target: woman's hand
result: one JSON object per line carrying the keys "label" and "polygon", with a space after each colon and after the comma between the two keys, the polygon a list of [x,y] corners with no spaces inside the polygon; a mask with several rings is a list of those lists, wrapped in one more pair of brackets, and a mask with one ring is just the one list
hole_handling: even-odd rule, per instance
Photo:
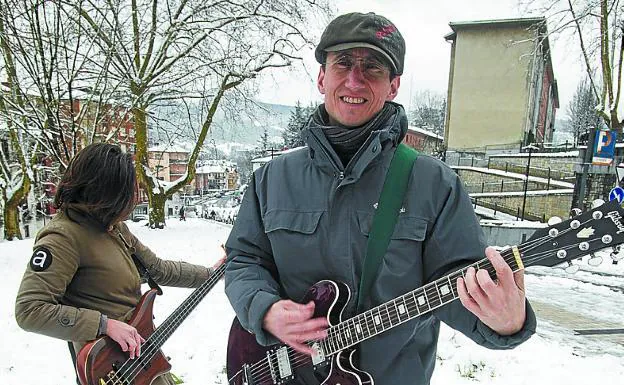
{"label": "woman's hand", "polygon": [[107,320],[106,334],[112,339],[119,344],[123,351],[129,353],[131,359],[133,359],[140,356],[141,345],[145,340],[134,327],[126,323],[112,319]]}

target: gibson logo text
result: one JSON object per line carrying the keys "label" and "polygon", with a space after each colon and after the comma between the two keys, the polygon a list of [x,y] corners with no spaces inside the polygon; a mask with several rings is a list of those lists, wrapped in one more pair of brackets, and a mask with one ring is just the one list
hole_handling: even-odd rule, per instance
{"label": "gibson logo text", "polygon": [[608,217],[612,221],[617,228],[618,230],[616,234],[620,234],[620,233],[624,232],[624,224],[622,224],[621,220],[622,218],[620,214],[616,211],[611,211],[605,216]]}

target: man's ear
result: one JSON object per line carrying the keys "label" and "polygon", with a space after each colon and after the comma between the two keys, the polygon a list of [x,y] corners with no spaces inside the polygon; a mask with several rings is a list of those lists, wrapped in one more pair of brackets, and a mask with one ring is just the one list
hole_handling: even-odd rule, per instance
{"label": "man's ear", "polygon": [[317,81],[317,87],[319,91],[321,94],[325,94],[324,79],[325,74],[325,70],[323,66],[320,66]]}
{"label": "man's ear", "polygon": [[391,101],[398,95],[398,91],[400,86],[400,76],[396,76],[391,80],[390,85],[390,89],[388,95],[386,99],[387,101]]}

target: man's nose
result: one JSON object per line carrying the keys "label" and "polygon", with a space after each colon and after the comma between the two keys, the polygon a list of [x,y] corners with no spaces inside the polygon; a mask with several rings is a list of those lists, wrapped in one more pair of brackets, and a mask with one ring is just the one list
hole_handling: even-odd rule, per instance
{"label": "man's nose", "polygon": [[360,65],[356,64],[351,67],[347,74],[347,79],[345,83],[345,86],[351,89],[355,89],[362,88],[364,84],[365,77]]}

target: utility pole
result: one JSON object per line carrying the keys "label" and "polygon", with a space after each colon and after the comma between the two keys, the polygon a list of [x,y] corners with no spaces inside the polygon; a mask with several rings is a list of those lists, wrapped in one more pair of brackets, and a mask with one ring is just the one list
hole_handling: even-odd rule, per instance
{"label": "utility pole", "polygon": [[584,211],[585,209],[584,203],[587,187],[587,179],[588,175],[589,167],[592,162],[592,156],[594,143],[595,141],[596,127],[591,127],[588,137],[587,145],[582,166],[581,177],[579,182],[579,186],[577,200],[577,207]]}
{"label": "utility pole", "polygon": [[528,149],[529,153],[528,158],[525,175],[524,191],[523,196],[522,211],[521,220],[524,221],[525,217],[526,195],[527,197],[528,182],[530,171],[530,167],[532,152],[535,148],[536,150],[539,149],[532,144],[529,144],[523,148],[524,150]]}

